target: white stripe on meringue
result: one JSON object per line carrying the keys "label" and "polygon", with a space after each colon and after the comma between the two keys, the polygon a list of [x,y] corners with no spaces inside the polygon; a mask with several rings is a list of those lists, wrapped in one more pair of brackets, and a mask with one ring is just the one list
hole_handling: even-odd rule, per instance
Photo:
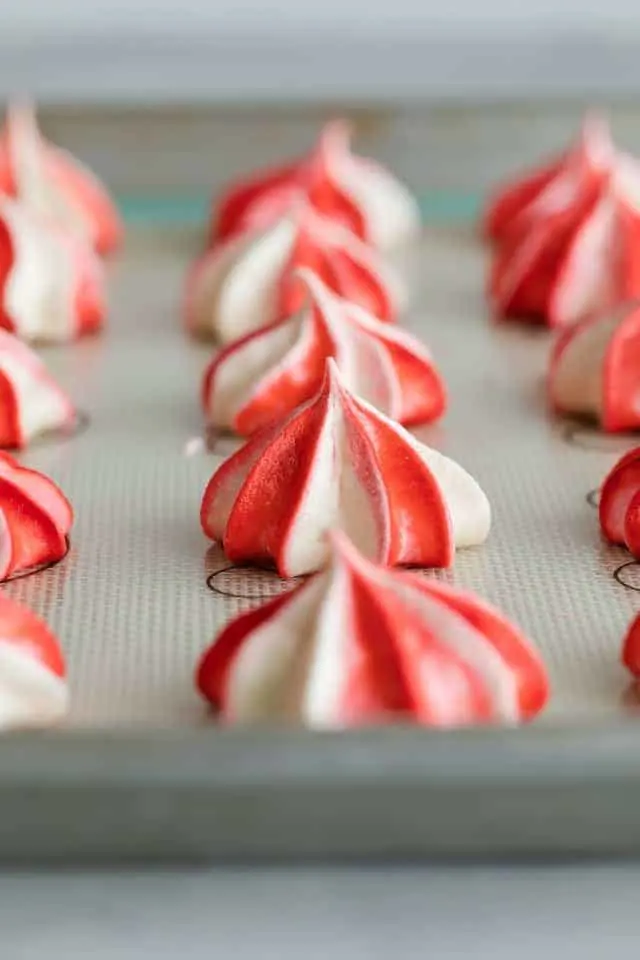
{"label": "white stripe on meringue", "polygon": [[34,656],[29,655],[10,641],[0,637],[0,730],[47,726],[60,720],[68,710],[68,690],[66,682],[54,673]]}
{"label": "white stripe on meringue", "polygon": [[292,251],[295,234],[295,223],[289,218],[283,218],[257,236],[253,233],[241,238],[223,277],[219,281],[217,302],[214,307],[216,315],[214,324],[216,333],[222,342],[228,342],[262,327],[275,320],[279,277]]}
{"label": "white stripe on meringue", "polygon": [[310,661],[314,655],[315,635],[318,612],[326,590],[326,577],[323,575],[309,580],[279,612],[251,633],[241,647],[230,669],[226,694],[226,714],[233,722],[248,723],[264,720],[295,722],[299,719],[305,697]]}
{"label": "white stripe on meringue", "polygon": [[562,325],[577,321],[588,315],[597,313],[615,303],[619,284],[620,259],[621,255],[619,229],[616,229],[616,202],[612,195],[605,195],[597,204],[586,220],[580,226],[570,247],[551,300],[550,313]]}
{"label": "white stripe on meringue", "polygon": [[31,219],[29,212],[13,201],[3,198],[0,202],[0,214],[9,228],[14,248],[14,264],[6,284],[4,308],[14,323],[19,337],[30,340],[68,340],[75,327],[75,303],[76,267],[69,248],[53,231],[39,228],[39,224]]}
{"label": "white stripe on meringue", "polygon": [[551,390],[552,402],[558,409],[567,413],[589,414],[600,417],[603,406],[603,380],[605,355],[620,320],[619,314],[599,319],[581,329],[577,330],[565,346],[557,360],[551,381]]}
{"label": "white stripe on meringue", "polygon": [[[38,128],[33,106],[13,105],[8,110],[9,141],[18,197],[40,216],[52,219],[88,242],[93,242],[91,226],[80,204],[74,202],[71,196],[58,188],[47,164],[48,156],[72,159],[67,152],[49,146],[44,143]],[[74,166],[81,166],[73,159]]]}

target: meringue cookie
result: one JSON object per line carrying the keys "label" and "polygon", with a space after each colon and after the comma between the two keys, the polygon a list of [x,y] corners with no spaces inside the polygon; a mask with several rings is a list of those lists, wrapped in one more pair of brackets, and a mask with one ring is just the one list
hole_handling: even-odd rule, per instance
{"label": "meringue cookie", "polygon": [[48,373],[44,365],[35,353],[11,334],[0,329],[0,448],[24,448],[36,436],[58,429],[71,429],[76,421],[76,412],[70,400]]}
{"label": "meringue cookie", "polygon": [[640,302],[635,302],[578,323],[561,334],[552,353],[549,381],[549,391],[552,408],[557,412],[593,416],[607,432],[640,429]]}
{"label": "meringue cookie", "polygon": [[54,724],[66,714],[68,707],[68,691],[65,677],[66,671],[63,655],[57,640],[46,624],[29,609],[4,595],[0,595],[0,730],[44,727]]}
{"label": "meringue cookie", "polygon": [[4,580],[42,565],[52,563],[63,558],[67,551],[67,538],[73,522],[73,511],[69,502],[52,480],[37,471],[26,468],[9,455],[0,453],[0,580]]}
{"label": "meringue cookie", "polygon": [[627,669],[636,679],[640,679],[640,614],[637,614],[632,622],[624,638],[622,648],[621,659],[622,663]]}
{"label": "meringue cookie", "polygon": [[105,316],[104,274],[101,264],[90,247],[52,222],[36,215],[30,208],[3,197],[0,201],[0,325],[25,340],[43,342],[67,341],[100,328]]}
{"label": "meringue cookie", "polygon": [[614,544],[626,546],[635,558],[640,558],[640,446],[623,456],[606,477],[600,493],[599,514],[601,529],[605,538]]}
{"label": "meringue cookie", "polygon": [[477,482],[456,463],[417,441],[411,434],[347,390],[333,360],[328,359],[324,383],[316,396],[281,420],[257,433],[216,471],[206,488],[201,509],[201,523],[206,536],[221,543],[231,562],[274,563],[283,578],[319,570],[327,561],[328,549],[326,534],[330,529],[342,529],[364,554],[386,565],[450,566],[456,548],[481,544],[490,533],[490,506]]}
{"label": "meringue cookie", "polygon": [[523,635],[499,613],[478,598],[417,575],[379,567],[363,557],[341,533],[330,536],[329,568],[275,599],[235,619],[204,654],[197,669],[196,684],[202,695],[220,711],[224,720],[231,723],[292,722],[318,728],[339,728],[383,722],[413,722],[438,728],[498,722],[512,724],[535,717],[548,699],[548,682],[544,666]]}
{"label": "meringue cookie", "polygon": [[640,295],[640,248],[636,240],[640,233],[640,167],[633,161],[619,159],[610,176],[599,183],[597,190],[587,191],[569,208],[537,220],[512,234],[497,251],[491,272],[489,296],[499,317],[532,320],[552,327],[565,326]]}
{"label": "meringue cookie", "polygon": [[420,212],[417,202],[407,187],[382,166],[370,159],[357,156],[350,152],[351,129],[348,123],[338,120],[324,126],[314,152],[299,161],[260,173],[231,187],[212,211],[210,234],[211,245],[248,230],[264,229],[301,199],[306,199],[322,214],[347,226],[364,241],[382,249],[390,249],[415,238],[420,232]]}
{"label": "meringue cookie", "polygon": [[110,253],[121,245],[123,230],[118,213],[104,186],[91,172],[68,153],[45,141],[38,128],[33,107],[25,105],[11,105],[8,111],[5,127],[0,142],[0,192],[19,199],[38,215],[52,219],[64,229],[74,233],[102,254]]}
{"label": "meringue cookie", "polygon": [[500,244],[515,231],[525,230],[536,222],[569,210],[593,193],[612,170],[616,154],[606,121],[597,114],[590,113],[585,118],[578,142],[563,154],[495,192],[489,201],[483,216],[482,231],[488,239]]}
{"label": "meringue cookie", "polygon": [[347,387],[391,418],[405,424],[418,424],[434,421],[443,414],[446,404],[445,388],[428,352],[416,338],[394,326],[380,322],[361,308],[335,295],[311,270],[300,270],[298,276],[307,291],[307,302],[300,311],[271,326],[261,329],[234,343],[215,356],[205,373],[202,396],[206,419],[211,425],[247,436],[311,398],[321,386],[327,357],[333,357]]}
{"label": "meringue cookie", "polygon": [[261,231],[246,233],[211,250],[196,263],[187,280],[185,311],[186,326],[192,333],[215,338],[224,343],[230,342],[292,314],[303,305],[303,293],[295,277],[295,269],[307,267],[315,271],[332,290],[368,310],[381,320],[394,320],[404,304],[402,285],[392,270],[383,263],[374,251],[343,227],[317,215],[309,207],[300,208]]}

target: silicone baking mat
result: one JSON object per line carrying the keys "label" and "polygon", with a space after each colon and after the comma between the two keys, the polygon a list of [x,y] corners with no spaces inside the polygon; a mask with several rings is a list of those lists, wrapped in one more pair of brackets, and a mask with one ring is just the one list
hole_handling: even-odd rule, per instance
{"label": "silicone baking mat", "polygon": [[[88,428],[70,440],[36,444],[23,460],[52,475],[69,495],[77,515],[69,557],[57,567],[10,585],[7,590],[39,611],[60,635],[69,659],[73,707],[68,726],[191,726],[209,721],[193,689],[192,674],[197,657],[226,618],[280,588],[275,574],[228,569],[223,557],[201,535],[198,519],[201,493],[210,474],[237,442],[222,437],[210,453],[204,440],[198,399],[201,374],[212,348],[191,342],[181,330],[180,301],[186,266],[200,239],[194,230],[130,230],[125,254],[112,268],[110,324],[104,336],[73,346],[46,350],[46,360],[89,418]],[[589,428],[551,421],[545,412],[544,381],[550,337],[542,330],[492,324],[483,305],[484,252],[469,230],[431,227],[411,259],[419,286],[407,325],[430,346],[450,388],[450,410],[441,424],[417,434],[467,467],[486,489],[494,510],[493,530],[485,547],[459,552],[452,572],[429,574],[480,593],[516,620],[537,643],[551,671],[554,691],[546,722],[623,711],[626,683],[617,658],[622,635],[638,604],[638,595],[615,579],[614,572],[630,557],[604,545],[599,536],[596,510],[588,497],[630,439],[605,440]],[[622,573],[633,583],[634,567]]]}

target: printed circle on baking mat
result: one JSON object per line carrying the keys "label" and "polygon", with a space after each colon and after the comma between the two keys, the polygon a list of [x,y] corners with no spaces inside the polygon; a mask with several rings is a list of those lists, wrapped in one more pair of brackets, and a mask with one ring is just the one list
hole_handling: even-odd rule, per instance
{"label": "printed circle on baking mat", "polygon": [[614,579],[622,586],[635,592],[640,592],[640,563],[635,560],[626,562],[617,568],[613,574]]}
{"label": "printed circle on baking mat", "polygon": [[257,601],[267,601],[291,589],[302,582],[303,578],[299,577],[283,579],[274,571],[251,567],[228,565],[209,574],[206,581],[208,587],[212,592],[224,597]]}

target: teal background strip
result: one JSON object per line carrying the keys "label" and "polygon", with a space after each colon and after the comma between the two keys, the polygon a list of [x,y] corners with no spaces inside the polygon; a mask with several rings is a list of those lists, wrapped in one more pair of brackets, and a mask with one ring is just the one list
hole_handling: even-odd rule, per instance
{"label": "teal background strip", "polygon": [[[135,225],[192,224],[196,225],[204,222],[208,216],[209,200],[201,195],[171,195],[169,196],[123,196],[118,199],[126,222]],[[425,221],[435,223],[458,223],[468,221],[476,217],[480,208],[480,198],[475,193],[429,192],[420,197],[420,207]]]}

